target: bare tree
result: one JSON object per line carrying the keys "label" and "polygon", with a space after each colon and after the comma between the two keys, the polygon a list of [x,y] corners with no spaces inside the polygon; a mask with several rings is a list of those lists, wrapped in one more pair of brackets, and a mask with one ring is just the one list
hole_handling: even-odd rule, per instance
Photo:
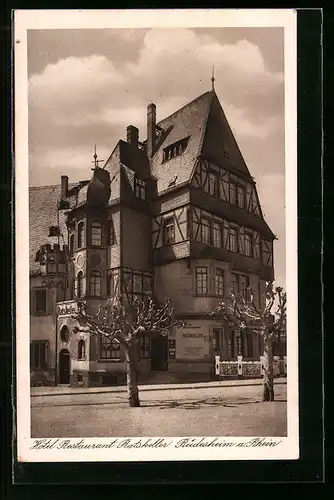
{"label": "bare tree", "polygon": [[255,297],[250,287],[247,291],[247,299],[235,294],[231,293],[229,298],[221,302],[210,314],[214,315],[218,314],[223,317],[230,325],[242,330],[250,328],[256,329],[263,339],[264,351],[263,401],[274,401],[274,382],[273,359],[273,343],[277,338],[279,333],[286,328],[286,292],[284,292],[282,287],[274,287],[273,282],[268,282],[266,286],[266,302],[264,308],[257,307],[255,303]]}
{"label": "bare tree", "polygon": [[89,314],[85,300],[77,300],[78,312],[72,316],[78,322],[78,326],[73,330],[77,333],[80,332],[86,332],[99,338],[120,344],[124,348],[125,354],[129,407],[139,407],[140,403],[138,390],[137,369],[138,346],[140,338],[144,336],[150,339],[159,336],[167,336],[169,331],[175,326],[184,324],[174,319],[174,310],[171,306],[171,299],[166,299],[164,305],[157,305],[150,296],[145,300],[141,300],[135,299],[131,305],[125,306],[123,297],[121,296],[116,299],[110,301],[105,304],[99,306],[96,314]]}

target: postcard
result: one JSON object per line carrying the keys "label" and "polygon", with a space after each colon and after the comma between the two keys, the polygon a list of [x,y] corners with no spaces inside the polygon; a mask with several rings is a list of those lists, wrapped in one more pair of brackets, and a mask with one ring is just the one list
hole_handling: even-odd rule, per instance
{"label": "postcard", "polygon": [[299,459],[298,382],[297,199],[297,81],[296,12],[292,10],[157,9],[153,10],[18,10],[14,11],[16,280],[17,456],[18,462],[94,462]]}

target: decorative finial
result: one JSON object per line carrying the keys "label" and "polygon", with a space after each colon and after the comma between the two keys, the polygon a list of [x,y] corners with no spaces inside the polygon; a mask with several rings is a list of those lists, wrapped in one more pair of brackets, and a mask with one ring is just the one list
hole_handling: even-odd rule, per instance
{"label": "decorative finial", "polygon": [[212,75],[211,79],[212,85],[212,91],[213,91],[215,90],[214,85],[215,80],[214,73],[214,66],[213,64]]}
{"label": "decorative finial", "polygon": [[94,168],[92,170],[96,169],[97,167],[98,169],[98,164],[99,162],[103,162],[105,160],[98,160],[98,158],[96,150],[96,145],[94,145],[94,154],[93,156],[94,160],[90,163],[94,163]]}

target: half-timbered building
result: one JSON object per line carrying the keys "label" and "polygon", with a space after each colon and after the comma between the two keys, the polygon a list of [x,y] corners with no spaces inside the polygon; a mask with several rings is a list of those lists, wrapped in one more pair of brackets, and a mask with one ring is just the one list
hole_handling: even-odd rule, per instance
{"label": "half-timbered building", "polygon": [[214,375],[214,356],[219,354],[221,359],[230,360],[241,354],[248,359],[258,359],[262,352],[261,340],[255,330],[241,334],[228,326],[219,317],[213,318],[207,315],[231,290],[245,295],[250,285],[261,308],[264,303],[265,281],[274,279],[273,244],[275,236],[264,219],[254,179],[250,174],[214,89],[194,100],[158,123],[156,105],[150,104],[147,109],[147,127],[143,141],[139,141],[139,130],[131,125],[127,127],[126,141],[120,140],[102,168],[96,159],[92,179],[69,185],[66,174],[61,177],[61,185],[30,189],[31,297],[31,361],[34,378],[43,373],[44,379],[76,385],[124,383],[124,357],[120,346],[102,338],[73,334],[75,322],[71,317],[77,297],[84,298],[92,310],[108,298],[124,293],[129,301],[153,293],[158,302],[170,296],[178,317],[186,321],[185,327],[174,329],[168,338],[142,339],[139,349],[138,369],[142,380],[207,380]]}

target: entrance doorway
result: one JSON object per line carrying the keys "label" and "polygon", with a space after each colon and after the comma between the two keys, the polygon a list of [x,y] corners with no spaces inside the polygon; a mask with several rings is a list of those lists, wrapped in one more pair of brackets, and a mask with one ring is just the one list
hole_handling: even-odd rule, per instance
{"label": "entrance doorway", "polygon": [[168,354],[167,345],[167,338],[163,337],[158,337],[151,340],[151,371],[166,371],[168,368],[168,363],[167,352]]}
{"label": "entrance doorway", "polygon": [[70,382],[70,355],[68,350],[63,348],[60,352],[59,357],[59,384],[69,384]]}

